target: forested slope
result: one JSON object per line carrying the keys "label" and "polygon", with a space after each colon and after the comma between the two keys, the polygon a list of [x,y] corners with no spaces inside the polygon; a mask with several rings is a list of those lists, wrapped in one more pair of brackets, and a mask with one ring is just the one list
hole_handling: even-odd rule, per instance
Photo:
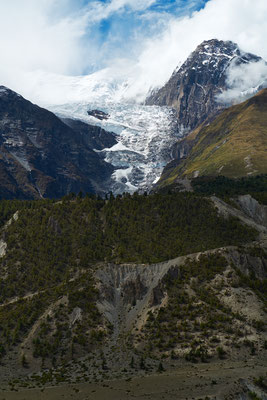
{"label": "forested slope", "polygon": [[[212,357],[216,351],[216,343],[204,341],[200,351],[198,344],[205,332],[222,335],[222,343],[231,348],[231,341],[226,342],[227,328],[231,323],[245,335],[246,330],[252,330],[259,338],[259,349],[263,344],[261,313],[255,322],[238,319],[233,309],[225,307],[218,298],[219,293],[215,277],[221,275],[221,286],[240,287],[257,292],[260,299],[255,303],[258,311],[261,307],[266,289],[265,252],[257,243],[259,232],[241,223],[237,218],[221,216],[211,200],[197,193],[158,193],[151,195],[127,195],[115,197],[111,194],[104,199],[94,196],[70,195],[60,200],[0,201],[1,230],[0,247],[0,352],[3,365],[2,372],[6,378],[19,367],[22,375],[49,367],[57,368],[44,381],[66,380],[73,373],[66,370],[58,375],[58,368],[68,362],[75,362],[89,353],[98,352],[89,358],[82,374],[96,380],[96,374],[112,374],[113,369],[124,369],[135,353],[141,366],[144,358],[150,359],[151,369],[155,368],[156,358],[164,352],[170,357],[173,351],[189,360]],[[247,280],[245,269],[239,277],[236,269],[239,265],[239,249],[243,255],[240,259],[249,272],[256,274],[254,281]],[[118,360],[117,365],[112,361],[115,347]],[[179,325],[182,335],[174,333]],[[228,249],[236,255],[227,256]],[[221,314],[219,323],[213,321]],[[206,251],[205,256],[199,259],[201,253]],[[100,359],[101,367],[95,362]],[[191,254],[190,258],[182,257]],[[199,316],[203,323],[199,324]]]}

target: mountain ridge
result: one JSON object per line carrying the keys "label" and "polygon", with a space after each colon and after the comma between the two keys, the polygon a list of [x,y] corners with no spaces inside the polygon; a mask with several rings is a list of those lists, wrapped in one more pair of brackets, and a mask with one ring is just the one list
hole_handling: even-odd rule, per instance
{"label": "mountain ridge", "polygon": [[180,125],[190,131],[206,119],[219,112],[227,106],[217,101],[217,96],[227,89],[227,72],[230,66],[262,61],[261,57],[248,53],[242,52],[236,44],[230,41],[225,41],[213,39],[202,42],[180,67],[174,71],[170,79],[164,86],[147,97],[145,104],[150,105],[157,105],[173,107],[177,112],[177,117]]}
{"label": "mountain ridge", "polygon": [[114,168],[107,163],[90,147],[94,143],[87,139],[88,135],[98,137],[98,145],[103,139],[106,145],[109,136],[109,142],[112,146],[116,141],[113,134],[106,133],[94,127],[86,126],[87,131],[82,134],[63,123],[57,116],[45,109],[33,104],[8,88],[0,86],[0,144],[1,148],[0,159],[1,189],[0,198],[22,198],[59,197],[72,191],[77,193],[81,191],[92,193],[105,191],[105,181],[109,180]]}
{"label": "mountain ridge", "polygon": [[263,89],[262,91],[246,101],[238,105],[233,106],[225,110],[208,125],[202,124],[174,146],[173,150],[174,160],[165,167],[161,178],[158,183],[158,186],[167,186],[177,180],[185,177],[190,178],[194,178],[200,176],[212,176],[223,175],[230,178],[257,175],[267,173],[266,153],[267,149],[267,89]]}

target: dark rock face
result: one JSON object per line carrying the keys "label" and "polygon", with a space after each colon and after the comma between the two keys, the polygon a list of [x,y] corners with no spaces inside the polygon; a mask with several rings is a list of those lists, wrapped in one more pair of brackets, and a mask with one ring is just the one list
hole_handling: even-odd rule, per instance
{"label": "dark rock face", "polygon": [[130,304],[133,306],[135,305],[137,300],[141,300],[146,293],[147,293],[147,289],[142,282],[140,278],[140,275],[137,275],[137,277],[135,281],[127,281],[123,286],[123,292],[122,290],[123,296],[123,300],[124,304]]}
{"label": "dark rock face", "polygon": [[181,277],[181,272],[179,267],[175,266],[171,266],[167,273],[166,274],[163,279],[160,280],[158,285],[152,290],[150,299],[149,304],[150,307],[159,306],[162,302],[167,293],[166,288],[166,284],[167,282],[176,280],[179,277]]}
{"label": "dark rock face", "polygon": [[81,134],[83,138],[87,145],[93,149],[99,150],[103,150],[105,148],[109,148],[117,144],[116,136],[114,133],[105,131],[103,128],[96,126],[90,125],[78,120],[68,119],[62,119],[63,122],[75,131],[80,134]]}
{"label": "dark rock face", "polygon": [[92,193],[100,193],[105,190],[105,183],[110,177],[114,168],[99,157],[98,153],[94,152],[82,133],[72,129],[64,123],[52,113],[31,103],[16,93],[0,85],[0,198],[22,198],[59,197],[71,192],[77,193],[80,191]]}
{"label": "dark rock face", "polygon": [[90,110],[87,112],[89,116],[92,116],[100,120],[107,120],[109,117],[110,116],[106,113],[100,110]]}
{"label": "dark rock face", "polygon": [[187,157],[191,150],[194,145],[195,141],[191,140],[192,141],[187,141],[186,139],[182,139],[182,140],[173,145],[172,149],[172,156],[174,159],[175,160],[180,160]]}
{"label": "dark rock face", "polygon": [[164,168],[163,173],[162,175],[170,173],[179,165],[181,161],[187,157],[190,153],[196,142],[196,140],[188,140],[188,136],[185,137],[171,147],[171,155],[173,159],[173,160],[168,163]]}
{"label": "dark rock face", "polygon": [[177,112],[178,120],[180,125],[190,130],[194,128],[205,120],[225,107],[216,101],[216,96],[227,89],[227,70],[233,64],[237,65],[260,61],[261,58],[249,53],[243,53],[236,44],[230,41],[225,42],[214,39],[213,40],[205,41],[194,51],[180,68],[174,72],[170,79],[163,88],[151,94],[146,100],[146,105],[156,105],[173,107]]}
{"label": "dark rock face", "polygon": [[247,276],[250,276],[252,271],[255,276],[259,279],[266,279],[267,275],[267,265],[266,258],[262,257],[254,257],[248,254],[244,254],[239,252],[235,250],[233,250],[230,256],[230,260],[236,264],[241,271],[241,272]]}
{"label": "dark rock face", "polygon": [[163,286],[162,288],[161,286],[163,285],[160,285],[158,286],[152,290],[151,297],[149,302],[149,306],[152,307],[160,305],[165,295]]}
{"label": "dark rock face", "polygon": [[267,206],[259,204],[259,202],[252,197],[248,194],[249,195],[242,195],[238,197],[238,203],[242,210],[247,216],[251,218],[256,222],[266,227],[267,227]]}

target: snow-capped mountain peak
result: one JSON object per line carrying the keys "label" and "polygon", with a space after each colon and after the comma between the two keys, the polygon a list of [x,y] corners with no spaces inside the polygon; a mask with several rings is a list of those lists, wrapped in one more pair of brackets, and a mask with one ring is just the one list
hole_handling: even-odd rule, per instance
{"label": "snow-capped mountain peak", "polygon": [[[238,45],[230,41],[224,41],[215,39],[202,42],[176,72],[171,77],[164,87],[150,95],[146,100],[146,104],[151,105],[171,106],[177,110],[179,123],[191,130],[207,118],[229,104],[218,100],[219,96],[231,87],[229,80],[229,75],[232,70],[241,66],[253,66],[264,61],[261,58],[250,53],[246,53],[239,49]],[[246,90],[251,90],[250,82],[245,82]],[[239,75],[242,74],[242,70]]]}

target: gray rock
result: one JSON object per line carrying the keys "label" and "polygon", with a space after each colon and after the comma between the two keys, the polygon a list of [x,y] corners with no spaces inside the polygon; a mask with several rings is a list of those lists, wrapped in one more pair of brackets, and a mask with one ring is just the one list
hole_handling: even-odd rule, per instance
{"label": "gray rock", "polygon": [[238,197],[238,203],[239,205],[242,209],[245,214],[251,218],[256,222],[266,227],[267,227],[267,206],[261,205],[258,202],[258,201],[253,198],[249,194],[247,195],[243,195]]}
{"label": "gray rock", "polygon": [[[108,134],[104,134],[103,130],[93,130],[94,140],[88,140],[90,126],[85,127],[86,135],[84,131],[84,125],[72,128],[64,123],[52,113],[31,103],[13,91],[1,86],[0,93],[0,198],[15,198],[26,199],[48,197],[57,198],[72,192],[105,193],[106,185],[115,169],[105,161],[90,145],[97,142],[100,148],[102,139],[108,141]],[[114,141],[114,136],[109,140]],[[81,133],[78,128],[83,129]]]}
{"label": "gray rock", "polygon": [[261,58],[249,53],[243,53],[236,44],[230,41],[222,41],[215,39],[206,41],[199,45],[180,68],[175,70],[169,81],[162,88],[157,91],[152,92],[146,100],[146,105],[156,105],[173,107],[177,112],[179,124],[188,130],[191,130],[208,118],[212,118],[228,105],[218,104],[216,97],[223,91],[227,89],[227,72],[229,67],[234,64],[237,65],[260,61]]}

